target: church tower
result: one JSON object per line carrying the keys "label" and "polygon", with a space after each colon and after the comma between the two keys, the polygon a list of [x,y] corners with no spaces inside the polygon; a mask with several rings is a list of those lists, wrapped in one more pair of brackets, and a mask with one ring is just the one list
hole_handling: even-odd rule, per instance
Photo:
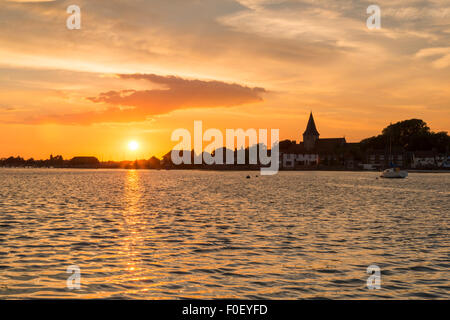
{"label": "church tower", "polygon": [[306,130],[303,134],[303,139],[306,150],[312,150],[315,146],[316,142],[319,138],[320,135],[316,128],[316,127],[313,116],[311,112],[307,126]]}

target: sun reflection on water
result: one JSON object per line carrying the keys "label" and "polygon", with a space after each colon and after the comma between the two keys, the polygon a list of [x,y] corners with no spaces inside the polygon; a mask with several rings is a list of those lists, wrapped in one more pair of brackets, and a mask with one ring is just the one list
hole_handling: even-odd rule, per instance
{"label": "sun reflection on water", "polygon": [[142,262],[139,248],[144,245],[143,241],[145,228],[145,220],[140,209],[140,202],[142,198],[139,173],[135,170],[128,170],[125,179],[125,189],[124,194],[125,210],[123,211],[124,227],[126,236],[123,240],[124,253],[127,255],[127,263],[126,270],[128,273],[127,278],[135,278],[142,269],[140,266]]}

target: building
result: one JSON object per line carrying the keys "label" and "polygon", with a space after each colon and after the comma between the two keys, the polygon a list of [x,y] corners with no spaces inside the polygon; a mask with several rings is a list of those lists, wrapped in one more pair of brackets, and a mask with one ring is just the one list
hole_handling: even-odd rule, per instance
{"label": "building", "polygon": [[438,166],[444,168],[450,168],[450,156],[440,156],[438,161]]}
{"label": "building", "polygon": [[354,167],[354,161],[345,161],[345,148],[347,144],[345,138],[320,138],[320,134],[317,129],[312,112],[311,113],[305,130],[303,133],[303,142],[297,143],[294,141],[286,140],[280,142],[280,162],[281,168],[289,169],[300,168],[298,167],[304,168],[321,165],[345,167],[347,165]]}
{"label": "building", "polygon": [[404,167],[406,164],[406,153],[404,149],[399,147],[394,147],[391,151],[387,150],[377,149],[373,149],[367,150],[366,155],[366,164],[370,167],[376,169],[381,169],[392,166],[392,164],[397,166]]}
{"label": "building", "polygon": [[304,148],[308,151],[309,151],[313,150],[316,146],[316,145],[319,140],[320,135],[316,127],[312,112],[311,112],[305,132],[303,134],[303,142]]}
{"label": "building", "polygon": [[431,151],[417,151],[413,153],[412,169],[413,168],[429,168],[433,167],[437,165],[436,160],[436,156],[435,152]]}
{"label": "building", "polygon": [[281,168],[292,169],[299,167],[304,167],[317,166],[319,162],[319,155],[316,153],[307,151],[302,144],[296,144],[296,142],[287,140],[280,142],[280,164]]}

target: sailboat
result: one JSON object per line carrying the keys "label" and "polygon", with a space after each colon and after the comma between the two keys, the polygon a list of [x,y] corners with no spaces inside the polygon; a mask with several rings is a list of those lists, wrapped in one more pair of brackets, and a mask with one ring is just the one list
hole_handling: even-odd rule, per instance
{"label": "sailboat", "polygon": [[393,164],[392,159],[392,150],[391,137],[390,139],[390,147],[389,156],[390,164],[390,168],[384,170],[381,175],[382,178],[405,178],[408,176],[408,172],[406,170],[402,170],[397,166]]}
{"label": "sailboat", "polygon": [[408,172],[406,170],[402,170],[398,167],[392,167],[387,169],[386,169],[382,172],[381,177],[384,178],[405,178],[408,176]]}

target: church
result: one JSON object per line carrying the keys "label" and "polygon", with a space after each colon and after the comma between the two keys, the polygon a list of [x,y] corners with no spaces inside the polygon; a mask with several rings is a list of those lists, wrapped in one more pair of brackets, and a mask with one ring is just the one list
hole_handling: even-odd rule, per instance
{"label": "church", "polygon": [[312,111],[311,113],[306,128],[303,134],[303,141],[297,144],[296,141],[286,140],[280,142],[280,160],[281,168],[289,169],[311,167],[316,167],[321,164],[326,165],[341,165],[344,160],[344,149],[347,144],[345,138],[320,138],[320,135],[316,127]]}

